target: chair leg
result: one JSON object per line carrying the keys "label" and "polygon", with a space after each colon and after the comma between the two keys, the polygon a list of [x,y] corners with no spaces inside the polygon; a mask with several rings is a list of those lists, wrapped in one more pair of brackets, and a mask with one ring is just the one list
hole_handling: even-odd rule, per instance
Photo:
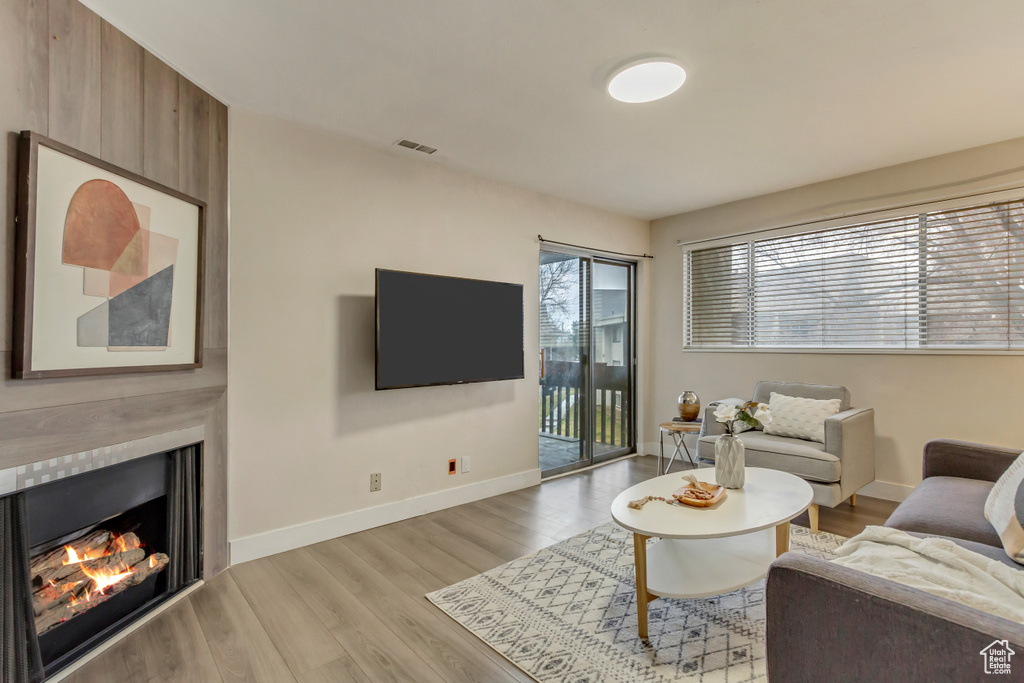
{"label": "chair leg", "polygon": [[819,531],[819,505],[812,503],[808,509],[808,513],[810,522],[810,529],[813,534],[817,534]]}
{"label": "chair leg", "polygon": [[850,500],[850,506],[855,508],[856,504],[856,493],[855,493],[851,495]]}

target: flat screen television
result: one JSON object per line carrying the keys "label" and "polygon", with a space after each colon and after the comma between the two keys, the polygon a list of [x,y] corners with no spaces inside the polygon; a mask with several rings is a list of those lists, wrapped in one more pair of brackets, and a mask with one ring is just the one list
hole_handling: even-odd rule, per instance
{"label": "flat screen television", "polygon": [[376,385],[377,390],[422,386],[457,384],[524,378],[524,330],[523,285],[380,269],[376,269]]}

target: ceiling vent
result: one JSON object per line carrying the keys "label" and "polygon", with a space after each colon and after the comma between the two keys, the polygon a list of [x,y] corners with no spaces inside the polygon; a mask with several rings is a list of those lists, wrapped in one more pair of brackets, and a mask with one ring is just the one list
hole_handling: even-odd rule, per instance
{"label": "ceiling vent", "polygon": [[400,146],[427,154],[431,154],[436,153],[437,149],[405,139],[403,139],[394,143]]}

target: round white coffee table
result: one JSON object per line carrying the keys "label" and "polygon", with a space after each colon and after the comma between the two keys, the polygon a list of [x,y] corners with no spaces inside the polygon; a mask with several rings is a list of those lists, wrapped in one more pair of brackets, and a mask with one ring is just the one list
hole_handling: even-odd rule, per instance
{"label": "round white coffee table", "polygon": [[[671,498],[671,493],[685,484],[680,472],[649,479],[622,492],[612,503],[611,514],[617,524],[634,533],[639,636],[647,639],[647,604],[658,597],[693,598],[727,593],[754,583],[764,577],[771,562],[789,548],[789,522],[809,507],[814,493],[807,482],[789,473],[764,468],[746,468],[743,489],[727,489],[723,499],[710,508],[670,505],[658,500],[649,501],[641,510],[628,508],[628,502],[651,495]],[[715,483],[714,468],[703,468],[686,472],[705,482]],[[652,537],[662,539],[647,549],[647,540]]]}

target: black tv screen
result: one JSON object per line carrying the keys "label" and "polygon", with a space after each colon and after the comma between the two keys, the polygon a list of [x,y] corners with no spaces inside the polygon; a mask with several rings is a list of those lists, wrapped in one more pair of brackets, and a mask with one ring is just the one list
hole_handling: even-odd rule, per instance
{"label": "black tv screen", "polygon": [[524,336],[523,285],[377,269],[376,274],[376,389],[384,389],[524,378]]}

